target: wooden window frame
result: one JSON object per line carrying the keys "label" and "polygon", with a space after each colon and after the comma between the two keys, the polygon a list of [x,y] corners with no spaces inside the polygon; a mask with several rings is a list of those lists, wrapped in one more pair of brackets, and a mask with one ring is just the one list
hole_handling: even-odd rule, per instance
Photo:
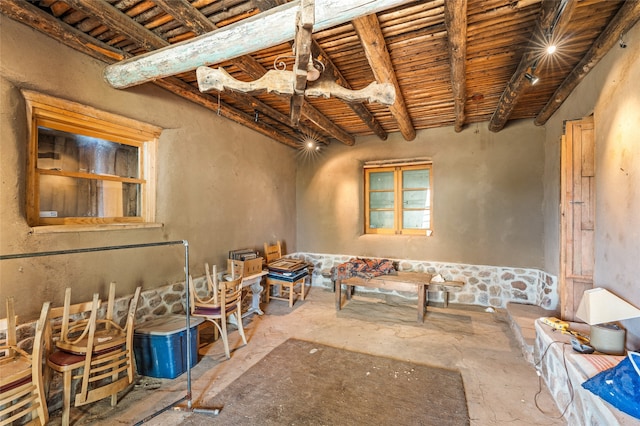
{"label": "wooden window frame", "polygon": [[[407,162],[403,160],[399,160],[396,162],[373,162],[369,164],[365,164],[364,170],[365,228],[365,234],[402,235],[423,235],[428,236],[432,235],[433,229],[433,170],[431,161],[421,161]],[[429,228],[423,229],[416,229],[402,228],[404,209],[402,199],[403,190],[402,179],[402,172],[409,170],[429,170],[429,208],[420,210],[430,210]],[[377,172],[387,172],[392,170],[394,174],[394,184],[393,188],[394,198],[394,205],[393,209],[394,215],[394,228],[371,228],[370,219],[370,174]]]}
{"label": "wooden window frame", "polygon": [[[22,93],[26,101],[29,138],[27,159],[26,214],[27,223],[35,229],[42,228],[67,228],[92,230],[96,228],[109,229],[116,227],[143,227],[147,225],[155,225],[156,193],[156,163],[158,142],[162,129],[159,127],[70,101],[23,89]],[[131,217],[40,217],[39,192],[40,175],[50,175],[101,180],[140,184],[140,207],[139,216]],[[139,154],[138,176],[134,178],[95,174],[84,172],[38,169],[38,126],[42,126],[65,132],[104,139],[110,141],[136,147]]]}

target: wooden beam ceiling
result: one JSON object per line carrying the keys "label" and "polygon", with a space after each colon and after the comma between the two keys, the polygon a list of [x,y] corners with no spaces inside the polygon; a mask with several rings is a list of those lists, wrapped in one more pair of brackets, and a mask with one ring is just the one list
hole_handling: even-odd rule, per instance
{"label": "wooden beam ceiling", "polygon": [[[118,88],[126,88],[159,78],[174,75],[193,70],[200,66],[214,65],[230,59],[293,40],[295,32],[298,2],[291,2],[185,42],[176,44],[109,66],[105,71],[105,77],[112,86]],[[313,31],[319,31],[349,21],[359,16],[382,11],[414,0],[316,0],[316,19]]]}
{"label": "wooden beam ceiling", "polygon": [[[90,37],[84,33],[69,25],[56,19],[28,2],[21,4],[10,2],[0,2],[0,12],[6,16],[35,28],[56,40],[74,49],[89,55],[94,58],[109,64],[121,59],[131,57],[128,53]],[[188,100],[214,111],[224,117],[230,119],[288,146],[299,147],[299,139],[277,130],[263,122],[255,122],[254,117],[217,100],[212,96],[200,93],[197,89],[176,78],[168,78],[155,81],[154,83]]]}
{"label": "wooden beam ceiling", "polygon": [[[541,44],[547,37],[547,31],[551,26],[558,13],[562,13],[563,1],[551,0],[543,0],[541,11],[531,38],[516,70],[512,76],[503,93],[488,126],[491,131],[496,132],[501,130],[509,119],[518,100],[531,84],[524,75],[533,67],[535,70],[535,64],[543,53],[540,50],[545,48]],[[566,0],[569,5],[568,12],[573,10],[575,0]],[[567,18],[564,22],[568,22]]]}
{"label": "wooden beam ceiling", "polygon": [[416,138],[416,132],[407,109],[402,92],[395,74],[393,65],[376,14],[371,14],[353,20],[352,23],[356,32],[365,51],[366,56],[377,82],[382,83],[390,83],[394,86],[396,95],[394,104],[389,107],[391,113],[397,121],[400,131],[407,142]]}
{"label": "wooden beam ceiling", "polygon": [[535,118],[534,123],[537,125],[543,125],[547,121],[591,70],[620,39],[629,30],[640,20],[640,1],[626,1],[598,38],[584,56],[558,88],[548,102]]}
{"label": "wooden beam ceiling", "polygon": [[[155,0],[155,3],[159,6],[169,15],[173,16],[177,21],[191,29],[197,35],[202,35],[218,29],[219,28],[197,9],[185,0]],[[313,123],[320,123],[325,127],[318,127],[318,130],[312,130],[303,125],[296,126],[305,134],[311,134],[315,132],[332,137],[348,145],[353,145],[355,141],[353,137],[345,132],[315,109],[311,107],[302,109],[306,118]],[[249,55],[244,55],[232,60],[232,63],[251,77],[257,79],[263,76],[267,70],[257,61]],[[281,113],[274,110],[270,112],[263,111],[263,113],[272,116],[279,121],[285,123],[290,121]],[[329,144],[329,140],[325,137],[321,137],[321,141],[325,144]],[[248,95],[243,95],[238,92],[234,93],[240,97],[248,97]]]}
{"label": "wooden beam ceiling", "polygon": [[[199,92],[193,70],[188,64],[178,63],[188,71],[171,70],[166,77],[158,73],[154,60],[182,61],[176,53],[196,42],[203,43],[197,54],[216,54],[215,65],[222,66],[239,82],[261,79],[277,58],[290,54],[299,0],[38,0],[0,1],[0,12],[106,64],[105,79],[111,70],[132,66],[135,74],[204,107],[291,147],[299,147],[301,138],[311,134],[325,144],[335,139],[352,146],[356,135],[387,138],[387,132],[400,132],[406,140],[414,139],[416,130],[453,125],[456,132],[464,131],[467,124],[488,121],[492,131],[500,131],[510,120],[535,117],[534,124],[544,124],[588,73],[639,19],[640,1],[601,0],[429,0],[315,0],[317,17],[324,12],[331,26],[320,30],[314,21],[309,55],[322,61],[325,69],[321,79],[307,85],[304,93],[323,83],[350,91],[352,87],[362,88],[373,80],[395,86],[398,101],[390,107],[377,103],[352,102],[357,98],[301,97],[299,127],[292,124],[288,97],[264,92],[250,94],[229,90],[209,95]],[[538,38],[543,38],[550,27],[571,48],[568,52],[559,45],[560,62],[539,52]],[[533,88],[524,76],[533,71],[542,79]],[[227,36],[234,31],[238,41],[233,44]],[[211,48],[217,36],[222,42]],[[238,55],[236,48],[248,50]],[[273,45],[273,37],[281,38]]]}
{"label": "wooden beam ceiling", "polygon": [[[82,11],[90,15],[95,15],[108,22],[111,27],[133,39],[138,43],[143,45],[150,50],[159,49],[170,46],[168,42],[143,26],[127,18],[125,14],[103,0],[68,0],[69,4],[74,8]],[[170,10],[175,7],[179,12],[180,18],[187,17],[191,21],[190,26],[201,30],[207,28],[211,30],[218,29],[215,25],[189,4],[182,0],[172,0],[168,2],[160,0],[156,2],[162,8],[166,7]],[[309,120],[315,123],[322,123],[322,134],[327,134],[348,145],[353,145],[354,138],[339,128],[327,118],[322,116],[317,110],[305,109],[310,114]],[[283,120],[284,115],[255,98],[242,94],[232,92],[227,94],[237,100],[241,105],[250,106],[255,110],[269,116],[273,116],[278,121],[286,123],[290,120]],[[260,75],[267,71],[253,59],[252,69],[259,67],[263,70]],[[244,60],[242,64],[252,61],[250,57]],[[323,137],[323,143],[328,143],[327,139]],[[183,90],[178,90],[183,94]],[[200,19],[197,14],[201,15]]]}

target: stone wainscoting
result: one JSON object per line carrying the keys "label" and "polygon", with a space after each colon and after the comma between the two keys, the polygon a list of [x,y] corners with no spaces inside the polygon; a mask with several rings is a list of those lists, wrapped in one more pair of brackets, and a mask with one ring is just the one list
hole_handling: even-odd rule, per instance
{"label": "stone wainscoting", "polygon": [[[559,302],[557,283],[557,278],[542,271],[535,269],[462,264],[401,259],[390,259],[398,264],[399,270],[441,274],[446,281],[460,281],[464,283],[463,287],[449,293],[449,303],[455,303],[477,305],[498,308],[505,308],[508,302],[514,302],[539,306],[549,310],[557,309]],[[295,253],[285,256],[303,260],[314,265],[312,284],[317,286],[332,287],[330,275],[331,268],[358,256],[308,253]],[[381,292],[377,289],[363,288],[362,291]]]}

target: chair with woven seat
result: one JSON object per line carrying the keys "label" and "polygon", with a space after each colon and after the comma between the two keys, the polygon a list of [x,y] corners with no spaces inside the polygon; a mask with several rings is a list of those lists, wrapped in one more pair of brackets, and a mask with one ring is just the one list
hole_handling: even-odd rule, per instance
{"label": "chair with woven seat", "polygon": [[[124,327],[114,322],[112,314],[115,302],[115,284],[111,283],[107,308],[105,318],[97,318],[101,303],[98,294],[94,294],[91,303],[70,304],[70,289],[66,289],[60,333],[56,336],[52,331],[49,335],[55,342],[55,350],[48,355],[47,366],[53,370],[63,374],[63,407],[62,424],[66,426],[70,423],[70,413],[71,397],[75,393],[74,406],[78,407],[111,396],[111,406],[117,405],[117,393],[133,383],[135,368],[133,360],[133,332],[136,310],[141,288],[137,288],[130,302],[126,322]],[[72,385],[75,379],[80,380],[78,393]]]}
{"label": "chair with woven seat", "polygon": [[213,324],[216,328],[223,340],[226,358],[230,359],[230,352],[228,339],[227,322],[231,315],[236,315],[238,331],[244,344],[248,344],[244,331],[241,318],[242,296],[242,275],[230,281],[217,279],[216,270],[214,265],[213,274],[213,278],[207,288],[207,294],[202,296],[197,293],[192,278],[189,276],[190,304],[191,315],[195,317],[199,317]]}
{"label": "chair with woven seat", "polygon": [[0,330],[6,330],[4,342],[0,342],[0,350],[3,354],[0,358],[0,425],[21,424],[26,421],[26,416],[30,416],[31,422],[43,425],[48,422],[48,412],[43,382],[42,367],[43,341],[44,331],[48,318],[51,303],[45,302],[42,307],[40,316],[36,324],[36,328],[31,355],[17,346],[16,329],[16,320],[13,298],[7,298],[7,318],[0,321]]}
{"label": "chair with woven seat", "polygon": [[[270,299],[274,299],[288,301],[289,307],[293,307],[295,297],[299,297],[301,301],[305,299],[306,281],[308,272],[303,274],[295,279],[280,278],[270,273],[265,278],[266,287],[265,296],[265,302],[269,303]],[[282,249],[281,242],[277,241],[275,245],[264,244],[265,261],[268,269],[270,264],[282,258]],[[272,287],[277,287],[277,293],[272,294]]]}

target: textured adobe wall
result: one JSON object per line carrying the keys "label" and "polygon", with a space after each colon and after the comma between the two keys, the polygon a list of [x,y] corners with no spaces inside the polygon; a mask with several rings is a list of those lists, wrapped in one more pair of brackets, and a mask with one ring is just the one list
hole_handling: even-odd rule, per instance
{"label": "textured adobe wall", "polygon": [[[126,90],[111,89],[101,77],[104,65],[3,16],[0,31],[2,58],[0,62],[0,150],[0,255],[68,249],[179,240],[189,240],[190,266],[195,276],[203,275],[205,260],[225,269],[227,253],[231,249],[248,247],[261,248],[265,241],[283,240],[289,251],[295,251],[295,190],[296,158],[294,150],[149,84]],[[165,128],[159,141],[158,166],[157,221],[164,224],[163,228],[55,234],[32,234],[24,218],[27,127],[24,100],[20,92],[21,87],[31,89],[153,124]],[[0,261],[0,300],[9,295],[16,296],[16,309],[22,321],[36,318],[44,301],[49,300],[58,305],[62,303],[64,287],[72,286],[72,301],[88,300],[97,290],[105,297],[109,281],[117,281],[117,296],[133,293],[136,285],[142,285],[144,291],[183,280],[184,247],[178,246]],[[4,313],[4,301],[0,305],[0,318]]]}
{"label": "textured adobe wall", "polygon": [[[334,143],[316,159],[298,171],[298,230],[297,251],[315,253],[351,253],[355,255],[485,265],[540,268],[543,260],[542,180],[544,128],[534,126],[531,122],[516,122],[498,133],[488,132],[486,123],[470,126],[460,133],[455,133],[451,127],[420,131],[414,141],[407,142],[398,134],[390,135],[386,142],[374,137],[359,139],[353,148]],[[434,232],[432,237],[364,235],[363,162],[371,160],[398,159],[430,156],[433,162],[434,208],[433,216]]]}

